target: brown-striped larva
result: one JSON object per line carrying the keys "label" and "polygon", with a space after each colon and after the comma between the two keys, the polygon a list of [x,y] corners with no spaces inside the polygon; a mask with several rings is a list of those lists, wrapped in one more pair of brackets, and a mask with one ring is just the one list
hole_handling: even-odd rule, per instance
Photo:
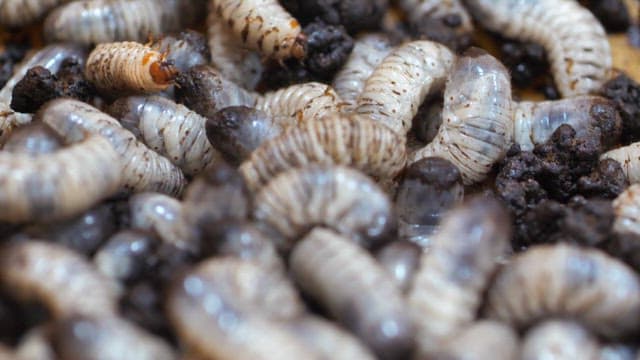
{"label": "brown-striped larva", "polygon": [[4,244],[0,253],[0,281],[5,289],[21,300],[37,300],[47,306],[54,318],[64,318],[74,314],[102,316],[116,314],[118,305],[118,292],[114,283],[100,273],[80,255],[60,245],[40,241],[30,240],[28,241]]}
{"label": "brown-striped larva", "polygon": [[630,184],[640,183],[640,141],[629,145],[617,148],[609,151],[601,155],[600,159],[612,159],[619,162]]}
{"label": "brown-striped larva", "polygon": [[483,293],[498,265],[497,260],[506,254],[511,234],[510,223],[506,212],[500,203],[495,199],[478,196],[450,211],[443,220],[440,231],[435,235],[428,251],[423,254],[420,265],[408,294],[408,301],[417,331],[418,354],[429,357],[438,352],[447,340],[472,323],[480,306]]}
{"label": "brown-striped larva", "polygon": [[71,0],[5,0],[0,3],[0,25],[8,28],[24,26],[36,21],[43,16],[49,11],[62,3],[68,2]]}
{"label": "brown-striped larva", "polygon": [[359,172],[344,166],[326,165],[312,165],[302,168],[292,169],[281,174],[268,183],[255,197],[254,218],[267,224],[284,236],[283,242],[277,244],[280,250],[289,250],[294,243],[298,241],[300,236],[313,227],[319,225],[329,227],[362,244],[368,246],[386,236],[393,226],[392,206],[389,198],[373,181]]}
{"label": "brown-striped larva", "polygon": [[612,65],[612,60],[610,46],[603,27],[589,10],[572,0],[546,0],[524,1],[502,0],[465,0],[473,15],[488,29],[519,40],[536,42],[542,45],[547,52],[556,85],[563,97],[569,97],[597,92],[608,78]]}
{"label": "brown-striped larva", "polygon": [[326,228],[316,227],[295,246],[290,257],[291,272],[298,285],[321,304],[346,327],[352,331],[382,359],[396,359],[408,355],[413,347],[413,330],[401,292],[387,273],[366,250],[353,243],[348,237],[344,237]]}
{"label": "brown-striped larva", "polygon": [[498,274],[489,290],[486,312],[488,316],[522,328],[542,319],[559,316],[571,317],[585,325],[597,334],[613,337],[632,332],[640,327],[640,282],[633,270],[620,261],[605,254],[599,250],[582,248],[561,243],[556,245],[547,245],[531,247],[525,252],[514,257]]}
{"label": "brown-striped larva", "polygon": [[529,330],[523,339],[521,360],[541,360],[546,359],[569,360],[575,359],[596,360],[600,359],[601,351],[597,338],[579,324],[566,320],[550,320],[542,323]]}
{"label": "brown-striped larva", "polygon": [[412,155],[410,164],[428,156],[442,157],[452,162],[460,170],[465,186],[482,180],[491,169],[494,163],[502,158],[511,142],[513,131],[511,87],[508,70],[494,57],[477,49],[471,49],[457,60],[447,80],[444,96],[443,122],[432,142]]}
{"label": "brown-striped larva", "polygon": [[616,216],[613,228],[617,233],[632,233],[640,235],[640,184],[634,184],[630,186],[615,199],[612,204],[614,209],[615,216]]}
{"label": "brown-striped larva", "polygon": [[355,112],[388,126],[395,131],[401,134],[406,134],[412,126],[412,120],[426,96],[441,89],[455,61],[455,56],[446,46],[430,41],[413,41],[399,47],[389,54],[376,68],[366,82],[363,89],[358,98]]}
{"label": "brown-striped larva", "polygon": [[297,127],[290,127],[277,137],[267,141],[257,148],[239,168],[251,190],[256,190],[279,173],[291,168],[304,166],[311,163],[332,164],[339,164],[351,166],[379,179],[391,179],[404,167],[406,160],[406,138],[383,125],[361,117],[348,117],[335,114],[318,121],[306,122]]}
{"label": "brown-striped larva", "polygon": [[176,74],[176,69],[171,63],[166,61],[165,56],[146,45],[134,42],[116,42],[114,43],[104,43],[97,45],[88,57],[84,72],[86,79],[94,85],[99,92],[108,95],[122,95],[122,93],[151,93],[165,90],[172,82]]}
{"label": "brown-striped larva", "polygon": [[301,59],[306,56],[306,38],[298,21],[294,18],[281,6],[277,0],[211,0],[215,11],[232,30],[235,37],[250,49],[255,50],[268,57],[278,60],[283,60],[291,57]]}
{"label": "brown-striped larva", "polygon": [[165,158],[152,151],[136,139],[132,133],[123,128],[117,120],[87,104],[76,100],[66,99],[58,99],[45,104],[41,109],[37,116],[44,123],[48,125],[58,133],[70,139],[76,139],[85,132],[99,134],[108,139],[119,155],[122,163],[122,186],[124,190],[137,192],[148,191],[155,191],[170,194],[180,194],[186,182],[182,171]]}
{"label": "brown-striped larva", "polygon": [[184,106],[162,97],[156,96],[143,97],[139,96],[117,99],[109,108],[108,112],[120,121],[124,127],[133,133],[151,149],[167,158],[187,175],[196,175],[213,162],[220,159],[220,154],[212,147],[207,138],[205,130],[206,119]]}
{"label": "brown-striped larva", "polygon": [[484,360],[488,359],[499,360],[514,360],[519,359],[519,355],[520,349],[518,335],[513,329],[499,322],[488,320],[480,320],[463,329],[447,342],[435,357],[436,359],[459,360]]}

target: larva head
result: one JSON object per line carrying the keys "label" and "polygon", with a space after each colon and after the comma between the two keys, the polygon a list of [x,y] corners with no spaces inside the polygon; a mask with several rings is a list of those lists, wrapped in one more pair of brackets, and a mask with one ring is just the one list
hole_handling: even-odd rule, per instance
{"label": "larva head", "polygon": [[285,44],[284,47],[290,48],[289,53],[291,56],[297,59],[302,59],[306,57],[307,49],[307,37],[304,33],[300,33],[294,38],[290,38],[286,40],[290,44]]}
{"label": "larva head", "polygon": [[152,62],[149,68],[149,72],[154,82],[159,85],[167,85],[171,83],[175,78],[178,72],[171,61],[167,61],[163,55],[159,60]]}

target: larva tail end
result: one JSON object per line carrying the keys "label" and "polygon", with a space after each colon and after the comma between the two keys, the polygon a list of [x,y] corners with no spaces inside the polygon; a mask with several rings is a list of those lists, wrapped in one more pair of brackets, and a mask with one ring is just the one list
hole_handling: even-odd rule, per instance
{"label": "larva tail end", "polygon": [[296,36],[296,37],[292,45],[291,50],[291,54],[294,58],[298,59],[302,59],[306,56],[307,48],[307,37],[305,34],[301,33]]}
{"label": "larva tail end", "polygon": [[161,85],[167,85],[174,80],[178,73],[177,69],[173,65],[171,62],[165,61],[157,61],[152,63],[149,71],[152,78],[155,83]]}

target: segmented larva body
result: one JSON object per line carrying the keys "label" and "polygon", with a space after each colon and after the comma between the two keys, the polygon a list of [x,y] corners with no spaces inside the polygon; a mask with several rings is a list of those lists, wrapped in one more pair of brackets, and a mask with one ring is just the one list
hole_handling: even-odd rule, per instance
{"label": "segmented larva body", "polygon": [[396,240],[386,245],[376,253],[376,258],[380,264],[390,275],[400,289],[404,292],[408,290],[419,265],[419,260],[423,249],[417,245],[407,241],[401,240]]}
{"label": "segmented larva body", "polygon": [[404,135],[409,131],[412,125],[412,120],[426,96],[441,89],[455,61],[455,55],[444,45],[429,41],[413,41],[399,47],[389,54],[376,68],[366,82],[357,102],[354,112],[386,125],[395,131]]}
{"label": "segmented larva body", "polygon": [[406,160],[406,138],[383,125],[360,117],[348,117],[335,114],[318,121],[305,122],[298,127],[290,127],[277,137],[267,141],[260,145],[240,167],[240,171],[244,177],[250,189],[255,190],[259,188],[279,173],[291,168],[304,166],[311,163],[349,165],[379,179],[391,179],[404,167]]}
{"label": "segmented larva body", "polygon": [[122,166],[120,170],[122,174],[122,186],[124,190],[137,192],[148,191],[155,191],[170,194],[180,194],[186,182],[183,173],[167,159],[157,154],[138,141],[132,133],[123,128],[117,120],[89,105],[79,101],[68,99],[58,99],[45,104],[40,110],[37,117],[59,134],[61,134],[70,139],[76,139],[86,132],[98,134],[106,138],[111,144],[119,155]]}
{"label": "segmented larva body", "polygon": [[483,293],[498,265],[497,259],[506,254],[511,234],[508,216],[500,203],[493,199],[479,196],[452,210],[445,216],[440,231],[435,235],[428,251],[423,254],[411,288],[407,297],[413,320],[417,328],[417,350],[419,355],[428,357],[436,354],[447,340],[472,323],[475,318],[482,299]]}
{"label": "segmented larva body", "polygon": [[640,280],[628,266],[598,250],[581,248],[561,243],[556,245],[536,246],[515,257],[498,273],[488,293],[487,314],[491,317],[522,328],[542,319],[561,316],[574,318],[598,334],[613,337],[635,331],[640,324]]}
{"label": "segmented larva body", "polygon": [[600,160],[607,159],[612,159],[619,162],[630,184],[640,183],[640,141],[629,145],[617,148],[604,153],[600,156]]}
{"label": "segmented larva body", "polygon": [[640,234],[640,184],[634,184],[630,186],[615,199],[612,204],[616,218],[613,227],[616,232],[621,233],[631,233]]}
{"label": "segmented larva body", "polygon": [[446,343],[442,350],[438,352],[435,358],[439,359],[472,360],[484,360],[488,359],[501,360],[514,360],[519,359],[520,350],[518,334],[511,328],[499,322],[488,320],[479,320],[462,330]]}
{"label": "segmented larva body", "polygon": [[221,155],[212,147],[207,138],[205,128],[205,118],[187,108],[168,99],[156,96],[148,97],[134,97],[122,98],[113,103],[108,111],[112,116],[120,120],[123,126],[133,133],[154,151],[167,158],[187,175],[195,175],[215,161],[220,161]]}
{"label": "segmented larva body", "polygon": [[0,219],[9,222],[42,221],[68,218],[78,214],[118,191],[121,181],[122,164],[119,155],[109,141],[97,135],[89,135],[84,140],[53,153],[33,156],[28,154],[0,152]]}
{"label": "segmented larva body", "polygon": [[323,165],[312,165],[304,168],[293,169],[281,174],[268,183],[256,196],[253,215],[256,220],[264,222],[275,229],[285,238],[283,243],[276,244],[280,250],[289,250],[304,232],[317,225],[329,227],[364,245],[369,245],[388,234],[392,225],[392,206],[389,198],[373,181],[359,172],[343,166]]}
{"label": "segmented larva body", "polygon": [[575,131],[578,136],[600,128],[604,130],[612,129],[613,134],[606,134],[603,138],[608,137],[617,138],[621,129],[621,120],[614,103],[604,98],[596,96],[578,96],[573,98],[560,100],[539,102],[525,101],[514,104],[514,141],[524,151],[530,151],[537,145],[545,143],[552,135],[557,128],[564,124],[570,125]]}
{"label": "segmented larva body", "polygon": [[277,0],[211,0],[215,11],[232,30],[236,38],[250,49],[255,50],[268,57],[278,60],[283,60],[291,57],[300,59],[306,56],[306,38],[298,21],[294,18],[281,6]]}
{"label": "segmented larva body", "polygon": [[375,34],[368,34],[358,37],[355,41],[354,47],[347,61],[336,74],[332,82],[333,87],[338,94],[345,103],[344,111],[352,111],[355,107],[357,98],[363,90],[366,81],[371,75],[375,69],[392,50],[393,47],[389,38],[383,34],[373,33]]}
{"label": "segmented larva body", "polygon": [[511,142],[513,131],[511,87],[508,70],[496,59],[490,55],[475,49],[467,52],[465,56],[458,59],[448,77],[444,97],[443,122],[432,142],[412,155],[410,164],[428,156],[441,157],[450,161],[460,169],[465,186],[485,178],[495,162],[502,158]]}
{"label": "segmented larva body", "polygon": [[523,341],[521,359],[524,360],[539,360],[551,358],[561,360],[583,359],[588,360],[596,360],[600,359],[601,351],[600,346],[596,337],[592,335],[589,331],[578,324],[567,320],[552,320],[541,323],[527,332]]}
{"label": "segmented larva body", "polygon": [[471,33],[474,29],[471,17],[462,3],[462,0],[401,0],[397,3],[403,11],[407,14],[410,23],[415,24],[422,22],[427,18],[436,19],[442,19],[454,17],[459,24],[456,28],[456,32],[459,34]]}
{"label": "segmented larva body", "polygon": [[21,300],[37,300],[44,304],[55,318],[61,319],[75,314],[93,316],[104,316],[113,315],[117,313],[119,295],[113,282],[99,272],[79,254],[61,245],[33,240],[28,241],[5,244],[0,252],[0,281],[6,290]]}
{"label": "segmented larva body", "polygon": [[531,0],[527,1],[499,0],[464,0],[474,15],[485,27],[502,35],[524,41],[536,42],[545,47],[556,85],[563,97],[569,97],[597,92],[608,78],[612,65],[611,51],[604,28],[591,12],[574,0]]}
{"label": "segmented larva body", "polygon": [[143,44],[132,42],[119,42],[115,43],[105,43],[97,45],[88,57],[84,72],[86,79],[94,85],[99,92],[109,95],[122,95],[122,93],[147,93],[158,92],[167,88],[173,80],[176,74],[176,70],[171,63],[167,62],[164,55]]}
{"label": "segmented larva body", "polygon": [[7,27],[18,27],[30,24],[43,16],[50,10],[63,3],[71,1],[69,0],[5,0],[0,3],[0,25]]}
{"label": "segmented larva body", "polygon": [[201,34],[192,30],[186,30],[177,35],[164,36],[152,45],[152,48],[162,54],[166,54],[166,61],[171,62],[176,69],[181,72],[186,71],[194,66],[207,64],[210,60],[210,54],[206,42],[206,38]]}

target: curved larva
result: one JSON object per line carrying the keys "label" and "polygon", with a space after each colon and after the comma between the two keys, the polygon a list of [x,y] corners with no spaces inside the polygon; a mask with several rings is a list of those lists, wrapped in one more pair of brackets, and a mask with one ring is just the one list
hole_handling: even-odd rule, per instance
{"label": "curved larva", "polygon": [[138,96],[118,99],[109,107],[108,113],[120,120],[123,126],[133,133],[154,151],[167,158],[187,175],[194,175],[200,172],[216,160],[220,160],[221,155],[212,147],[207,138],[205,130],[205,118],[187,108],[168,99],[157,96],[143,97]]}
{"label": "curved larva", "polygon": [[256,220],[263,222],[277,230],[285,238],[282,243],[277,244],[280,250],[289,250],[304,232],[318,225],[327,226],[364,245],[370,245],[388,234],[393,224],[392,205],[387,195],[370,179],[359,172],[343,166],[325,165],[312,165],[307,167],[290,170],[279,175],[262,188],[256,196],[253,215]]}
{"label": "curved larva", "polygon": [[640,182],[640,141],[629,145],[617,148],[604,153],[600,156],[600,160],[607,159],[612,159],[618,162],[622,167],[622,169],[630,183],[632,184]]}
{"label": "curved larva", "polygon": [[488,293],[487,314],[491,317],[522,328],[542,319],[553,317],[571,317],[585,325],[597,334],[614,337],[635,331],[640,325],[640,282],[637,276],[628,266],[598,250],[582,248],[561,243],[556,245],[536,246],[513,258],[498,274]]}
{"label": "curved larva", "polygon": [[501,360],[513,360],[520,359],[520,342],[517,333],[510,327],[499,322],[488,320],[479,320],[462,330],[446,343],[441,351],[440,350],[435,358],[440,359],[471,360],[484,360],[488,359]]}
{"label": "curved larva", "polygon": [[65,247],[52,243],[30,240],[22,242],[5,244],[0,252],[0,281],[5,288],[18,298],[22,300],[38,300],[47,306],[54,318],[65,318],[75,314],[93,316],[116,315],[118,307],[118,294],[115,283],[97,271],[93,265],[87,261],[80,255]]}
{"label": "curved larva", "polygon": [[542,323],[529,330],[523,339],[521,360],[539,360],[552,358],[559,360],[570,360],[575,359],[596,360],[600,359],[601,348],[596,337],[592,335],[589,331],[578,324],[567,320],[551,320]]}
{"label": "curved larva", "polygon": [[[603,127],[612,127],[614,132],[619,133],[621,128],[621,120],[614,103],[604,98],[596,96],[578,96],[573,98],[553,101],[534,102],[526,101],[515,103],[513,112],[514,126],[514,141],[524,151],[530,151],[537,145],[545,143],[551,136],[557,128],[564,124],[570,125],[579,135]],[[614,133],[604,135],[616,137]],[[611,124],[605,124],[609,117]]]}
{"label": "curved larva", "polygon": [[69,139],[76,138],[85,132],[99,134],[106,138],[111,143],[118,153],[122,163],[122,186],[124,190],[136,192],[149,191],[155,191],[170,194],[180,194],[185,186],[186,181],[182,172],[167,159],[154,152],[137,140],[133,134],[122,127],[117,120],[87,104],[76,100],[66,99],[58,99],[45,104],[40,110],[37,117],[57,132]]}
{"label": "curved larva", "polygon": [[497,259],[505,255],[509,246],[511,231],[508,215],[500,203],[493,199],[479,196],[450,211],[443,220],[440,231],[435,235],[428,251],[423,254],[411,288],[408,293],[407,297],[412,317],[417,328],[416,340],[418,345],[417,353],[428,357],[438,352],[446,341],[473,322],[479,309],[484,291],[498,265]]}
{"label": "curved larva", "polygon": [[158,92],[167,88],[173,80],[177,71],[171,63],[167,62],[164,55],[143,44],[132,42],[117,42],[115,43],[105,43],[97,45],[88,57],[84,72],[86,79],[94,85],[99,92],[109,95],[122,95],[122,93],[147,93]]}
{"label": "curved larva", "polygon": [[477,19],[490,30],[498,32],[504,36],[540,43],[546,50],[556,84],[563,97],[569,97],[597,92],[608,78],[612,65],[612,60],[610,46],[603,27],[591,12],[574,0],[536,0],[532,1],[494,0],[464,0]]}
{"label": "curved larva", "polygon": [[640,184],[634,184],[630,186],[615,199],[612,204],[616,218],[613,227],[616,232],[621,233],[631,233],[640,234]]}
{"label": "curved larva", "polygon": [[52,153],[34,156],[29,154],[0,152],[0,185],[0,219],[9,222],[40,221],[62,219],[77,215],[118,191],[121,181],[122,166],[119,155],[109,141],[97,135],[89,135],[82,141]]}
{"label": "curved larva", "polygon": [[389,54],[376,68],[366,81],[364,87],[357,100],[354,112],[386,125],[400,134],[406,134],[412,126],[412,120],[426,96],[439,90],[443,85],[455,61],[455,55],[444,45],[429,41],[413,41],[399,47]]}
{"label": "curved larva", "polygon": [[502,158],[511,142],[513,131],[511,87],[508,70],[496,59],[490,55],[476,50],[470,50],[465,56],[458,59],[448,77],[444,97],[443,122],[432,142],[412,155],[410,161],[412,163],[429,156],[441,157],[450,161],[460,170],[465,185],[481,181],[491,169],[494,163]]}
{"label": "curved larva", "polygon": [[194,66],[207,64],[210,60],[210,54],[206,42],[206,38],[201,34],[193,30],[186,30],[176,35],[164,36],[153,44],[152,48],[162,54],[166,54],[166,60],[170,62],[179,71],[186,71]]}
{"label": "curved larva", "polygon": [[61,4],[72,0],[3,0],[0,4],[0,25],[8,28],[25,26],[36,21],[47,13],[47,12]]}
{"label": "curved larva", "polygon": [[277,0],[211,0],[215,11],[232,30],[237,40],[241,41],[249,49],[255,50],[268,57],[278,60],[282,60],[292,57],[300,59],[306,55],[306,38],[298,21],[294,18],[281,6]]}
{"label": "curved larva", "polygon": [[[316,227],[295,246],[289,260],[292,274],[298,286],[321,304],[346,327],[354,333],[382,359],[401,358],[409,353],[413,346],[413,330],[401,292],[384,269],[380,267],[371,255],[348,238],[327,229]],[[385,331],[392,327],[395,331]]]}
{"label": "curved larva", "polygon": [[360,117],[346,117],[335,114],[318,121],[306,122],[297,127],[290,127],[277,137],[269,140],[260,145],[239,168],[251,190],[256,190],[279,173],[291,168],[304,166],[311,163],[349,165],[379,179],[393,178],[404,166],[406,161],[406,138],[383,125]]}
{"label": "curved larva", "polygon": [[41,123],[31,123],[26,125],[19,127],[11,133],[2,147],[3,152],[28,154],[34,156],[48,154],[56,151],[63,147],[63,139],[45,125]]}
{"label": "curved larva", "polygon": [[344,110],[352,111],[355,106],[357,98],[363,90],[366,81],[371,75],[375,69],[392,50],[393,48],[391,41],[386,35],[375,33],[361,36],[356,39],[353,49],[346,62],[336,74],[332,82],[333,87],[337,93],[346,104]]}

